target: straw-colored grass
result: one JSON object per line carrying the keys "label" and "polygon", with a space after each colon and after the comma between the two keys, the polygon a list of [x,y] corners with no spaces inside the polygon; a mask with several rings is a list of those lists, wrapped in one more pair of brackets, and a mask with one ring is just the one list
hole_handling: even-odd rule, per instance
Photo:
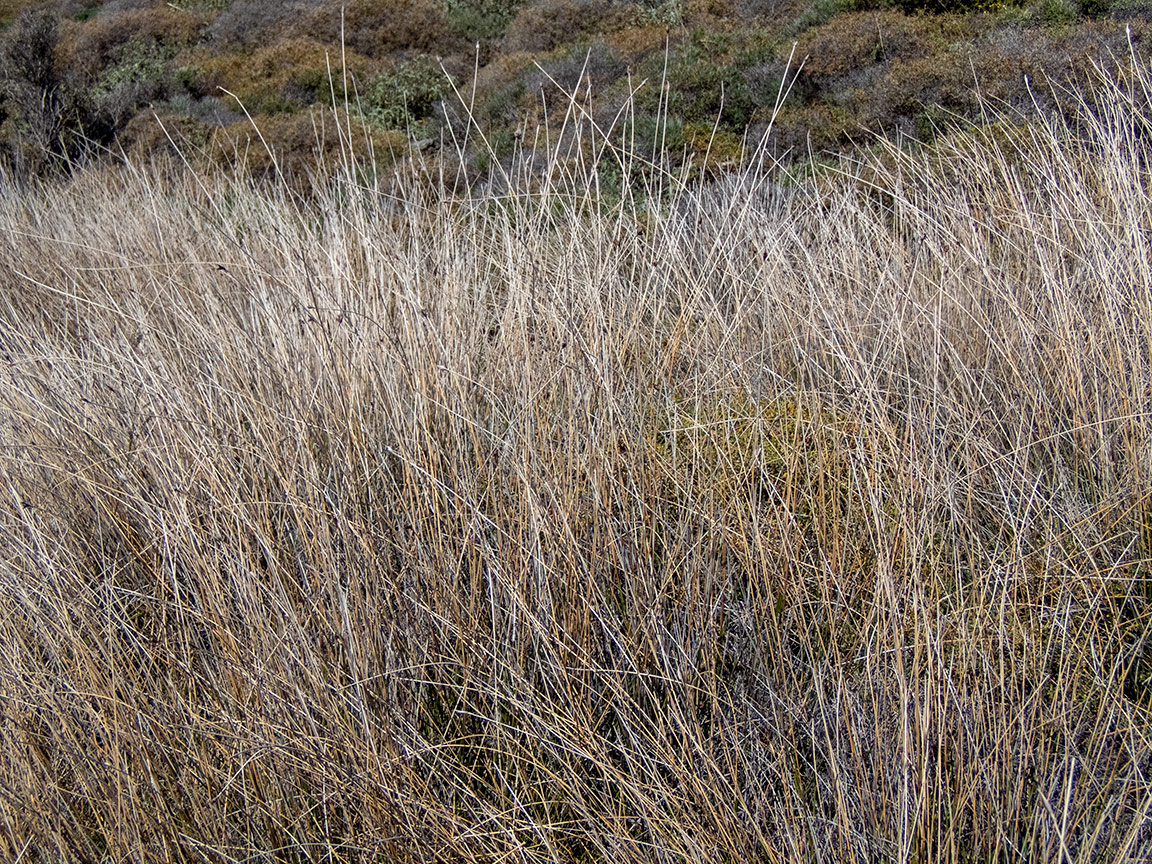
{"label": "straw-colored grass", "polygon": [[[550,170],[513,174],[498,193],[454,194],[415,168],[388,193],[335,179],[304,204],[282,191],[211,177],[121,169],[0,196],[0,854],[17,861],[1137,862],[1152,854],[1152,582],[1152,191],[1148,67],[1101,76],[1089,98],[1065,98],[1066,120],[954,132],[917,156],[891,148],[804,180],[759,166],[704,186],[658,173],[605,149],[601,166],[636,182],[599,196],[601,169],[554,145]],[[586,149],[604,142],[572,115]]]}

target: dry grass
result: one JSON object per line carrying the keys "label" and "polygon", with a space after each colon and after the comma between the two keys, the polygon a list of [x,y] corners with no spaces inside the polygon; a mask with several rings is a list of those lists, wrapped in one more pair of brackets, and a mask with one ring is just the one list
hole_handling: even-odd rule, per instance
{"label": "dry grass", "polygon": [[958,132],[918,157],[890,150],[809,180],[750,170],[702,188],[626,163],[638,180],[618,198],[598,197],[599,171],[557,152],[547,182],[511,177],[503,194],[453,195],[416,169],[388,195],[334,179],[315,206],[226,179],[123,170],[0,197],[0,700],[0,854],[19,861],[575,861],[1138,862],[1152,853],[1152,649],[1148,646],[1152,539],[1152,275],[1148,69],[1138,66],[1051,124]]}

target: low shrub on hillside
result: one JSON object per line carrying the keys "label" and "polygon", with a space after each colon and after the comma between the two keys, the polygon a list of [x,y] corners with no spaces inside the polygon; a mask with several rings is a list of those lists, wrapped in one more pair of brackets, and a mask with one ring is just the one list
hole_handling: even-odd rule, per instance
{"label": "low shrub on hillside", "polygon": [[62,169],[83,155],[91,137],[106,138],[106,130],[102,129],[84,90],[61,66],[60,22],[52,12],[27,9],[19,15],[0,43],[0,66],[3,74],[0,136],[8,165],[19,175],[44,173]]}
{"label": "low shrub on hillside", "polygon": [[[728,131],[742,133],[759,106],[775,99],[776,94],[753,90],[747,72],[759,69],[765,61],[775,57],[775,47],[767,34],[758,32],[728,34],[709,31],[696,31],[667,57],[667,71],[663,70],[666,60],[662,54],[651,54],[637,71],[637,77],[647,77],[651,85],[638,94],[637,104],[649,112],[657,113],[662,104],[670,115],[683,122],[713,123],[718,121]],[[765,82],[755,73],[750,80],[758,85]],[[666,87],[666,94],[660,91],[661,82]]]}
{"label": "low shrub on hillside", "polygon": [[410,54],[414,52],[441,55],[466,49],[467,45],[453,30],[445,5],[439,0],[354,0],[344,5],[327,4],[317,9],[309,21],[308,32],[319,40],[332,45],[339,45],[342,36],[347,47],[367,57],[381,58],[397,53]]}
{"label": "low shrub on hillside", "polygon": [[290,115],[263,115],[213,130],[205,148],[218,166],[255,181],[283,184],[299,193],[308,193],[316,177],[335,170],[387,170],[392,163],[407,153],[409,145],[406,136],[367,125],[354,116],[334,116],[328,109],[317,109]]}
{"label": "low shrub on hillside", "polygon": [[611,0],[536,0],[520,7],[506,29],[502,45],[503,50],[514,52],[539,52],[550,51],[567,43],[576,42],[589,33],[597,29],[612,6]]}
{"label": "low shrub on hillside", "polygon": [[451,80],[436,61],[424,54],[365,80],[359,89],[357,107],[366,121],[383,129],[401,130],[423,139],[431,130],[429,124],[439,103],[452,92]]}
{"label": "low shrub on hillside", "polygon": [[315,9],[322,5],[325,0],[232,0],[228,7],[216,16],[209,30],[210,35],[217,44],[226,49],[237,46],[266,46],[282,37],[293,38],[311,35],[300,32],[300,21],[310,18]]}
{"label": "low shrub on hillside", "polygon": [[484,40],[489,41],[497,39],[503,35],[507,27],[514,17],[520,4],[520,0],[444,0],[449,23],[456,34],[470,41]]}
{"label": "low shrub on hillside", "polygon": [[[233,94],[237,106],[242,105],[251,113],[293,113],[315,104],[330,105],[334,97],[339,104],[346,98],[354,98],[354,94],[345,91],[346,83],[351,86],[348,76],[359,77],[368,74],[375,64],[351,52],[325,45],[311,39],[294,38],[281,40],[255,51],[220,54],[201,54],[195,61],[196,89],[207,94],[219,93],[222,88]],[[347,62],[346,75],[341,62]]]}
{"label": "low shrub on hillside", "polygon": [[838,16],[828,23],[806,32],[796,44],[795,55],[805,58],[801,86],[830,86],[836,82],[864,80],[876,65],[933,54],[952,44],[972,39],[971,25],[967,19],[955,16],[939,16],[929,19],[910,15],[894,10],[849,13]]}
{"label": "low shrub on hillside", "polygon": [[95,80],[109,67],[121,62],[130,45],[142,46],[149,50],[175,54],[178,50],[196,44],[204,34],[208,21],[207,16],[163,5],[148,8],[113,11],[104,8],[81,24],[70,24],[67,29],[67,39],[62,48],[61,62],[75,74],[80,74],[87,83]]}

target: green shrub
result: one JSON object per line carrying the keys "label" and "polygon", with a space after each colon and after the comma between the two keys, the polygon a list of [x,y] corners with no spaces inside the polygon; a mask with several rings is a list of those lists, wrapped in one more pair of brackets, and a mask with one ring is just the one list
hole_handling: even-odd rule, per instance
{"label": "green shrub", "polygon": [[117,129],[124,125],[140,105],[167,97],[177,79],[171,64],[176,49],[155,42],[134,39],[120,47],[118,60],[103,69],[90,93],[90,97],[99,112],[105,115],[113,128]]}
{"label": "green shrub", "polygon": [[[711,31],[696,31],[687,42],[679,47],[669,61],[667,73],[668,94],[666,104],[667,111],[684,122],[698,122],[710,125],[719,119],[721,126],[731,131],[742,133],[758,106],[757,96],[751,88],[746,73],[759,67],[774,55],[769,39],[756,33],[739,36]],[[638,102],[646,110],[657,110],[660,98],[658,87],[651,87],[639,93]],[[643,75],[659,82],[662,74],[663,58],[654,54],[644,64]]]}
{"label": "green shrub", "polygon": [[453,30],[462,37],[471,40],[489,40],[500,38],[515,15],[519,5],[519,0],[445,0],[448,20]]}
{"label": "green shrub", "polygon": [[99,5],[92,5],[90,6],[86,6],[71,16],[73,21],[81,22],[89,20],[95,16],[99,10]]}
{"label": "green shrub", "polygon": [[1042,0],[1039,9],[1039,15],[1044,24],[1051,26],[1059,26],[1069,24],[1079,19],[1081,15],[1081,5],[1075,0]]}
{"label": "green shrub", "polygon": [[638,7],[636,17],[636,23],[641,26],[654,26],[666,28],[676,27],[682,24],[684,19],[684,0],[662,0],[662,2],[642,3]]}
{"label": "green shrub", "polygon": [[450,83],[437,63],[427,56],[420,56],[393,69],[370,78],[360,92],[361,113],[376,128],[409,131],[421,138],[436,105],[450,92]]}

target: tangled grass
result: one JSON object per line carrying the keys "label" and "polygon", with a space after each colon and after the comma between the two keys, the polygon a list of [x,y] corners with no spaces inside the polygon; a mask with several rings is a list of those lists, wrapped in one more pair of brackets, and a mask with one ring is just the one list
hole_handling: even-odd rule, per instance
{"label": "tangled grass", "polygon": [[[916,154],[888,147],[804,179],[757,165],[709,184],[645,170],[572,114],[586,150],[553,146],[545,171],[510,171],[501,189],[461,196],[416,166],[391,192],[337,177],[304,205],[284,191],[180,172],[96,171],[38,190],[3,189],[0,237],[0,854],[14,861],[577,861],[1138,862],[1152,853],[1152,580],[1152,227],[1149,68],[1134,63],[1042,123],[957,130]],[[602,166],[635,180],[611,198],[599,194]]]}

